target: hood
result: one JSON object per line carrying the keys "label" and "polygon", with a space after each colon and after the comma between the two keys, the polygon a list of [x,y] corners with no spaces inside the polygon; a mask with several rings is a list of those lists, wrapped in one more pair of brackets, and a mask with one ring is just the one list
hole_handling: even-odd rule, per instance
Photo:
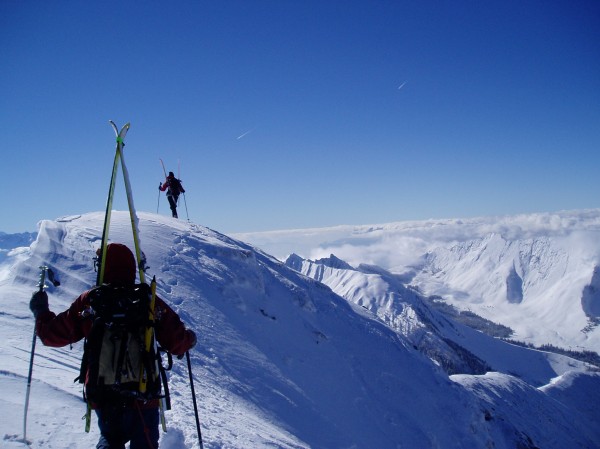
{"label": "hood", "polygon": [[134,255],[128,247],[122,244],[116,243],[110,243],[107,247],[107,252],[106,256],[103,283],[130,284],[134,284],[136,277],[136,263]]}

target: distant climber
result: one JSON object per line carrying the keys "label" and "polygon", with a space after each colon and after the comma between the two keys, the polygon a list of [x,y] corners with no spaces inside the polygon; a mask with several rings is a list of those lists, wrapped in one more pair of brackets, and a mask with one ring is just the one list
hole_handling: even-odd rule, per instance
{"label": "distant climber", "polygon": [[169,172],[165,182],[159,184],[159,190],[163,191],[167,190],[167,196],[172,214],[173,218],[178,218],[177,210],[177,206],[178,200],[180,194],[185,192],[180,180],[175,177],[173,172]]}

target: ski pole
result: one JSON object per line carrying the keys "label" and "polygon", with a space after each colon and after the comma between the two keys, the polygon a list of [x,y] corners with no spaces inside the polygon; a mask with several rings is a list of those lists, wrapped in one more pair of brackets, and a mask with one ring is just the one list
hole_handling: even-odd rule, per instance
{"label": "ski pole", "polygon": [[158,198],[157,207],[157,215],[159,212],[159,208],[161,192],[160,189],[162,187],[162,183],[159,182]]}
{"label": "ski pole", "polygon": [[186,210],[187,221],[189,222],[190,221],[189,216],[187,205],[186,196],[185,197],[185,192],[183,192],[184,202],[184,203]]}
{"label": "ski pole", "polygon": [[[26,393],[24,413],[23,436],[23,440],[27,443],[26,435],[27,417],[30,393],[32,378],[33,361],[35,352],[36,338],[37,337],[35,327],[34,325],[32,344],[29,367],[28,378]],[[60,282],[55,277],[53,271],[46,266],[40,266],[40,279],[38,284],[39,292],[42,292],[46,286],[45,282],[46,274],[55,287],[59,286]]]}
{"label": "ski pole", "polygon": [[192,396],[195,415],[197,431],[200,445],[200,449],[203,449],[203,444],[199,416],[196,398],[193,380],[192,370],[190,356],[188,351],[186,351],[186,356],[190,382]]}
{"label": "ski pole", "polygon": [[[186,199],[185,192],[183,192],[184,202],[186,210],[187,221],[190,222]],[[178,180],[180,177],[180,161],[178,158]]]}

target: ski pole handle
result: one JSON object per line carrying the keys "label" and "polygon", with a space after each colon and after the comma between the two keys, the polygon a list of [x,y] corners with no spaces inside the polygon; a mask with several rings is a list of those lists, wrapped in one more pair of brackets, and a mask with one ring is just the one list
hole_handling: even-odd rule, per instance
{"label": "ski pole handle", "polygon": [[46,266],[40,266],[40,276],[39,281],[37,285],[39,289],[38,291],[41,292],[48,286],[45,285],[45,281],[47,270],[48,272],[48,267]]}
{"label": "ski pole handle", "polygon": [[40,277],[39,281],[37,285],[39,289],[38,291],[41,292],[48,287],[45,283],[46,277],[52,283],[54,287],[60,286],[60,281],[57,279],[53,270],[47,266],[40,266]]}

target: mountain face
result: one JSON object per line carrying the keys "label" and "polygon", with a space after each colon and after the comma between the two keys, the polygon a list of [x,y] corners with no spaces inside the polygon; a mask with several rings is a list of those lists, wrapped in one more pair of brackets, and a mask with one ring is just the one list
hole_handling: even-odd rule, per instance
{"label": "mountain face", "polygon": [[474,374],[483,374],[491,368],[482,360],[465,348],[456,344],[439,330],[447,327],[455,329],[454,324],[449,322],[446,318],[428,308],[424,301],[417,293],[406,288],[397,277],[382,269],[361,265],[356,269],[332,255],[314,262],[305,260],[294,254],[286,260],[286,265],[310,277],[331,287],[334,292],[369,311],[377,319],[409,340],[413,346],[440,366],[449,374],[463,373]]}
{"label": "mountain face", "polygon": [[582,260],[575,247],[569,244],[569,239],[545,237],[510,240],[499,234],[490,234],[485,237],[458,243],[448,248],[436,248],[425,255],[423,264],[411,282],[430,294],[441,294],[449,303],[461,308],[466,308],[489,319],[508,325],[515,330],[514,338],[527,340],[537,344],[551,343],[563,347],[577,346],[586,349],[596,350],[600,345],[600,332],[593,326],[600,316],[600,297],[597,291],[599,277],[595,265],[589,260]]}
{"label": "mountain face", "polygon": [[[326,448],[532,448],[597,447],[600,436],[598,408],[588,406],[599,401],[600,375],[586,365],[566,357],[509,345],[476,331],[442,314],[402,277],[371,264],[354,268],[336,257],[314,263],[295,256],[289,263],[294,269],[255,247],[200,226],[153,214],[140,213],[141,244],[149,266],[147,276],[157,276],[158,293],[198,335],[198,344],[191,352],[205,448]],[[22,403],[28,367],[33,319],[27,307],[41,265],[51,265],[61,281],[61,287],[48,287],[51,310],[62,311],[95,280],[92,259],[100,241],[103,213],[94,213],[42,222],[32,245],[12,248],[0,263],[0,336],[2,341],[0,383],[0,408],[5,418],[0,424],[0,438],[12,447],[28,447],[17,439],[23,416],[13,411]],[[28,432],[34,448],[92,447],[98,434],[84,435],[80,419],[85,410],[78,386],[71,382],[78,373],[81,342],[70,348],[48,348],[37,345]],[[180,361],[169,374],[173,408],[167,415],[169,431],[161,437],[161,449],[197,448],[187,369]],[[129,214],[114,211],[110,240],[131,245]]]}
{"label": "mountain face", "polygon": [[3,232],[0,232],[0,263],[6,258],[8,254],[13,248],[28,247],[36,238],[36,234],[27,232],[23,233],[13,234],[7,234]]}
{"label": "mountain face", "polygon": [[[418,350],[436,363],[449,374],[484,374],[488,371],[501,371],[518,376],[537,386],[545,385],[555,376],[562,373],[560,368],[556,369],[556,355],[525,349],[491,337],[502,330],[507,338],[512,335],[511,329],[503,328],[472,313],[462,314],[450,307],[438,297],[425,297],[413,288],[405,286],[402,276],[395,275],[379,267],[361,265],[355,269],[334,256],[313,261],[305,260],[294,254],[288,258],[285,265],[329,286],[332,290],[350,302],[362,307],[387,326],[406,338]],[[586,370],[585,364],[565,359],[564,363]],[[474,329],[484,330],[484,334]]]}

